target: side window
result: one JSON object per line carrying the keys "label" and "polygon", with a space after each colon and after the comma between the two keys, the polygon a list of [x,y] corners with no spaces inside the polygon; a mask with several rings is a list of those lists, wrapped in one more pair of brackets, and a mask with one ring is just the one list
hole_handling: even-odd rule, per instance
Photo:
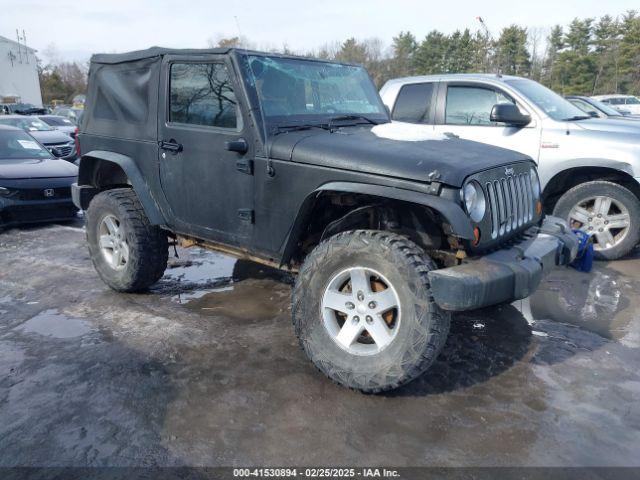
{"label": "side window", "polygon": [[394,120],[412,123],[428,123],[427,117],[430,109],[434,85],[433,83],[420,83],[418,84],[412,84],[404,85],[401,89],[396,100],[392,115],[392,119]]}
{"label": "side window", "polygon": [[448,86],[447,91],[445,114],[445,123],[451,125],[497,125],[490,121],[490,114],[494,105],[500,103],[515,103],[511,99],[501,93],[491,89],[479,87],[459,86]]}
{"label": "side window", "polygon": [[620,105],[624,104],[624,99],[620,98],[612,98],[608,100],[608,104],[609,103],[613,105]]}
{"label": "side window", "polygon": [[223,63],[173,63],[170,70],[170,107],[169,122],[177,123],[208,126],[234,129],[238,127],[237,103],[227,69]]}

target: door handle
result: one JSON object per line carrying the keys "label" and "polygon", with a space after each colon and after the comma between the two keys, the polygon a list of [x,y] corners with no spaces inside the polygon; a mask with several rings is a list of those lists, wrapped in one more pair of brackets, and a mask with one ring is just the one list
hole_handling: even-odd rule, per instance
{"label": "door handle", "polygon": [[164,140],[159,142],[159,148],[175,153],[180,153],[183,149],[183,145],[179,143],[178,143],[173,139],[172,139],[168,141],[164,141]]}
{"label": "door handle", "polygon": [[244,138],[240,138],[234,141],[226,141],[225,146],[226,150],[236,152],[242,154],[247,153],[249,147],[246,140]]}

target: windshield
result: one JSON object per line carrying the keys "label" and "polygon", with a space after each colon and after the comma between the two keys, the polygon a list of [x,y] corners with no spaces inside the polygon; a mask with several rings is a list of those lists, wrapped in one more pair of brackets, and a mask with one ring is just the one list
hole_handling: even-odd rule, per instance
{"label": "windshield", "polygon": [[562,121],[571,120],[579,118],[588,118],[588,115],[565,99],[551,90],[534,81],[522,79],[516,80],[506,80],[506,83],[510,85],[521,93],[529,100],[546,113],[551,118],[555,120]]}
{"label": "windshield", "polygon": [[0,118],[0,123],[2,124],[14,126],[22,129],[26,131],[50,131],[54,129],[42,121],[35,117],[13,118]]}
{"label": "windshield", "polygon": [[21,131],[15,130],[0,130],[0,161],[14,159],[50,158],[50,153],[29,135]]}
{"label": "windshield", "polygon": [[70,120],[66,118],[62,117],[50,116],[48,117],[41,117],[41,120],[51,126],[74,126],[74,123]]}
{"label": "windshield", "polygon": [[[364,116],[376,122],[388,122],[388,116],[374,85],[365,69],[361,67],[308,60],[275,57],[249,56],[250,73],[249,80],[254,83],[266,122],[271,125],[291,125],[305,123],[326,123],[334,117],[347,115]],[[364,123],[363,120],[353,119],[351,123]]]}
{"label": "windshield", "polygon": [[589,103],[604,113],[609,116],[622,116],[622,114],[618,111],[600,101],[593,99],[589,99]]}
{"label": "windshield", "polygon": [[26,110],[34,108],[36,108],[35,105],[26,103],[19,103],[12,106],[12,111],[17,111]]}

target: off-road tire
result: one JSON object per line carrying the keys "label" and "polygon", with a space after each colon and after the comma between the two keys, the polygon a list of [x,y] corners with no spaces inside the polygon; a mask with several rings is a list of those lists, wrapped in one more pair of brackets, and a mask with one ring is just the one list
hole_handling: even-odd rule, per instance
{"label": "off-road tire", "polygon": [[[424,373],[436,358],[445,343],[450,323],[450,313],[440,309],[431,296],[427,273],[437,267],[425,252],[413,242],[402,236],[381,231],[357,230],[337,234],[318,245],[307,257],[297,276],[292,298],[292,316],[294,328],[302,349],[317,368],[335,382],[349,388],[369,393],[375,393],[393,389],[409,382]],[[325,288],[332,277],[338,272],[352,267],[361,267],[373,269],[385,276],[392,283],[398,294],[402,313],[396,337],[386,348],[374,355],[359,356],[350,353],[338,346],[323,323],[321,303]]]}
{"label": "off-road tire", "polygon": [[589,197],[600,196],[608,196],[621,203],[628,209],[630,220],[630,226],[628,234],[620,243],[611,248],[594,251],[594,258],[601,260],[615,260],[628,254],[637,244],[640,239],[640,202],[637,196],[621,185],[612,182],[599,180],[582,183],[572,188],[560,197],[553,210],[554,215],[567,220],[573,207]]}
{"label": "off-road tire", "polygon": [[[166,233],[158,227],[151,225],[134,191],[129,188],[118,188],[101,192],[92,199],[86,213],[86,233],[91,258],[96,270],[103,281],[114,290],[121,292],[134,292],[144,290],[159,280],[162,276],[166,268],[168,259],[168,241]],[[129,258],[125,267],[121,270],[115,270],[104,258],[99,245],[98,230],[101,221],[107,215],[113,215],[120,221],[129,249]]]}

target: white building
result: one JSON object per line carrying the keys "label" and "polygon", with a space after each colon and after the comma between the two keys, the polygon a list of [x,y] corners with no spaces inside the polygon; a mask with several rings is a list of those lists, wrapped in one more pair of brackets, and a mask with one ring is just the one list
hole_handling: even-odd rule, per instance
{"label": "white building", "polygon": [[31,103],[38,107],[42,106],[42,99],[36,59],[35,50],[10,39],[0,36],[0,103],[7,102],[12,102],[14,98],[23,103]]}

